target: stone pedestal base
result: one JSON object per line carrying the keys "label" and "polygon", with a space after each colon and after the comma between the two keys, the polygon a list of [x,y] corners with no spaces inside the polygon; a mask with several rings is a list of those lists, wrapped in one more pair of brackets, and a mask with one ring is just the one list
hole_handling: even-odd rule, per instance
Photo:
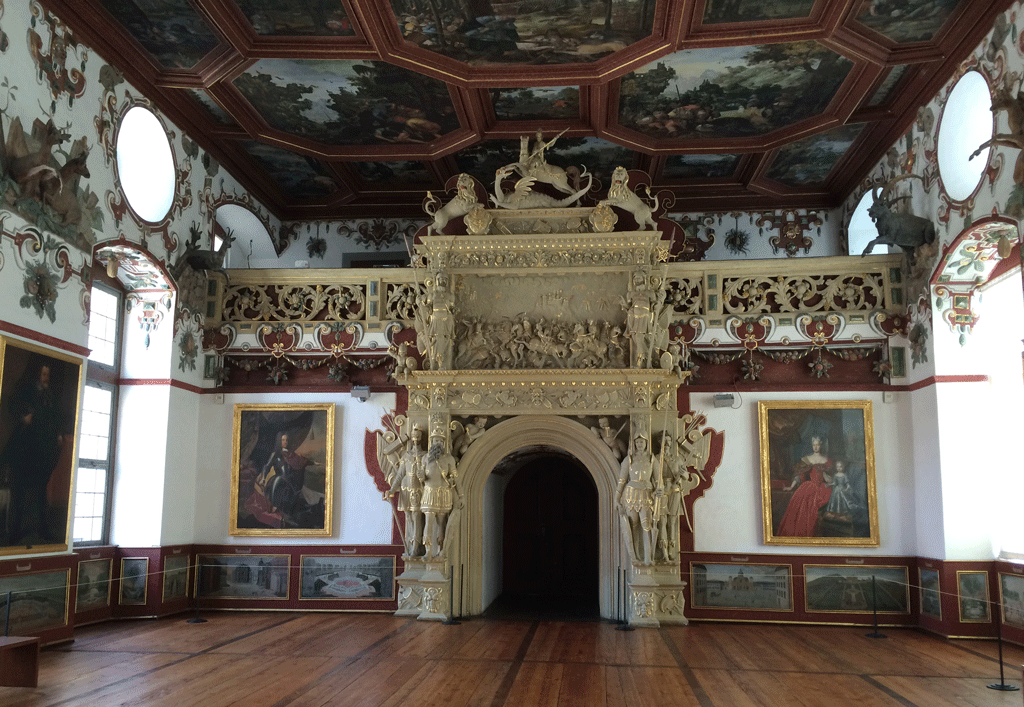
{"label": "stone pedestal base", "polygon": [[405,558],[405,570],[397,579],[399,587],[398,600],[398,608],[394,616],[411,617],[418,617],[423,609],[423,598],[421,580],[426,570],[424,561],[416,558]]}
{"label": "stone pedestal base", "polygon": [[425,620],[444,621],[450,619],[450,581],[444,570],[446,569],[443,562],[427,562],[426,570],[419,581],[422,599],[422,609],[418,616],[418,620]]}
{"label": "stone pedestal base", "polygon": [[688,622],[684,615],[685,601],[683,591],[687,583],[679,579],[679,565],[674,563],[648,566],[634,566],[628,583],[630,600],[630,614],[627,620],[631,626],[656,628],[662,625],[687,625]]}

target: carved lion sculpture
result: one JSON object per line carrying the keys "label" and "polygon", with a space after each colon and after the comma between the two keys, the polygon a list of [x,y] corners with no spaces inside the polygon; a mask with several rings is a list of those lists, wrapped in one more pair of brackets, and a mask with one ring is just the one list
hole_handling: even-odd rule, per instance
{"label": "carved lion sculpture", "polygon": [[476,196],[473,178],[466,174],[460,174],[457,179],[457,193],[445,206],[431,208],[432,205],[439,204],[440,200],[435,197],[429,192],[424,207],[427,214],[434,218],[429,232],[437,234],[443,234],[443,230],[451,219],[466,215],[481,205]]}
{"label": "carved lion sculpture", "polygon": [[[645,230],[649,224],[652,230],[657,230],[657,226],[652,214],[658,209],[659,202],[658,198],[654,197],[654,206],[650,206],[628,187],[628,172],[624,167],[620,166],[613,171],[612,182],[608,192],[608,197],[600,202],[599,206],[608,205],[617,207],[633,215],[639,229]],[[651,196],[650,187],[646,187],[649,199]]]}

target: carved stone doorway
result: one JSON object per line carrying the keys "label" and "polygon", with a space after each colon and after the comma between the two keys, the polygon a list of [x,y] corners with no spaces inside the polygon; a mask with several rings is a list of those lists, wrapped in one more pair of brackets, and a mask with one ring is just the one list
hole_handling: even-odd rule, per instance
{"label": "carved stone doorway", "polygon": [[[539,451],[507,459],[495,470],[495,475],[508,477],[502,499],[494,497],[485,513],[501,513],[502,539],[502,593],[488,612],[500,615],[524,615],[571,618],[598,618],[599,534],[597,489],[589,472],[568,454]],[[502,484],[500,478],[488,483]]]}

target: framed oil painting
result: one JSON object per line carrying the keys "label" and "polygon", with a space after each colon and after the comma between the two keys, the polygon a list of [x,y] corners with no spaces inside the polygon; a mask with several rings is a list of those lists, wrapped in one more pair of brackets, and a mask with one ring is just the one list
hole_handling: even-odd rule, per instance
{"label": "framed oil painting", "polygon": [[987,571],[957,571],[959,617],[960,623],[991,623],[991,605],[989,591],[989,577]]}
{"label": "framed oil painting", "polygon": [[164,557],[162,584],[162,601],[165,602],[187,598],[187,594],[189,567],[189,558],[186,554]]}
{"label": "framed oil painting", "polygon": [[122,558],[121,563],[121,571],[119,605],[145,605],[147,601],[147,594],[149,558]]}
{"label": "framed oil painting", "polygon": [[900,566],[804,565],[805,579],[805,611],[810,612],[843,613],[873,613],[877,601],[877,613],[910,614],[910,601],[908,568]]}
{"label": "framed oil painting", "polygon": [[692,608],[715,609],[784,611],[793,611],[792,565],[745,564],[731,563],[718,564],[703,563],[690,563]]}
{"label": "framed oil painting", "polygon": [[230,511],[230,534],[254,536],[291,536],[314,537],[331,535],[331,513],[334,429],[334,403],[318,404],[237,404],[234,408],[232,475]]}
{"label": "framed oil painting", "polygon": [[1002,623],[1024,629],[1024,575],[1004,573],[999,573],[999,581],[1001,616]]}
{"label": "framed oil painting", "polygon": [[759,422],[764,543],[772,545],[879,546],[872,418],[872,403],[868,401],[760,401],[758,406]]}
{"label": "framed oil painting", "polygon": [[201,597],[236,599],[261,599],[286,600],[289,594],[289,555],[201,555],[197,556],[196,579],[196,596]]}
{"label": "framed oil painting", "polygon": [[941,594],[939,573],[933,569],[919,568],[921,614],[935,618],[941,619]]}
{"label": "framed oil painting", "polygon": [[[69,584],[70,569],[0,577],[0,617],[6,617],[9,608],[10,612],[9,635],[36,635],[40,632],[65,626],[68,622]],[[10,595],[10,605],[8,608],[8,595]]]}
{"label": "framed oil painting", "polygon": [[341,600],[394,600],[395,556],[301,556],[301,567],[300,600],[336,599]]}
{"label": "framed oil painting", "polygon": [[60,552],[68,549],[72,484],[80,390],[81,358],[6,337],[0,337],[0,554]]}
{"label": "framed oil painting", "polygon": [[89,560],[80,562],[78,568],[78,582],[76,590],[76,596],[75,613],[109,607],[110,603],[112,559]]}

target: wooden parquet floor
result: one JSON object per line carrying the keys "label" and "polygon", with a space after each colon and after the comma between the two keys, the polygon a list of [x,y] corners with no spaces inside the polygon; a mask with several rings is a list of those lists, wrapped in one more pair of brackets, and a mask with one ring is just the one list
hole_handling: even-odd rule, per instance
{"label": "wooden parquet floor", "polygon": [[[867,639],[865,628],[694,623],[690,626],[620,632],[606,623],[470,620],[454,627],[375,614],[207,613],[208,624],[187,624],[183,618],[109,623],[78,629],[75,642],[42,651],[39,688],[0,688],[0,707],[84,706],[267,707],[338,705],[346,707],[433,705],[444,707],[548,706],[553,707],[685,706],[706,707],[834,707],[838,705],[924,707],[1022,707],[1022,692],[1002,693],[985,688],[999,677],[996,643],[989,641],[948,641],[913,630],[886,629],[887,639]],[[1024,649],[1007,644],[1003,653],[1008,681],[1019,686]]]}

